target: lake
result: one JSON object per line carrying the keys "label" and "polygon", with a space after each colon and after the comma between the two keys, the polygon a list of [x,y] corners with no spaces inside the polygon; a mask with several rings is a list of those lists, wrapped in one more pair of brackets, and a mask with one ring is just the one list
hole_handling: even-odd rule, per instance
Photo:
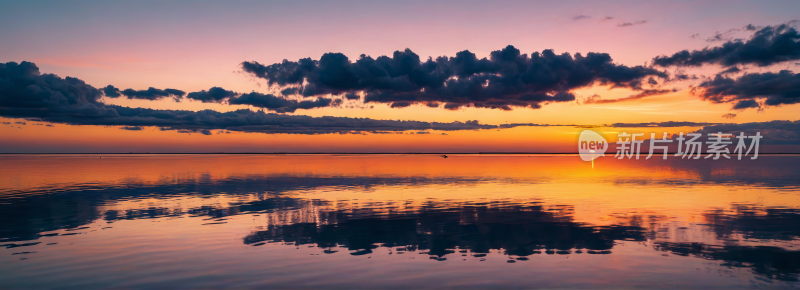
{"label": "lake", "polygon": [[0,155],[0,288],[98,289],[103,288],[481,288],[492,289],[505,288],[800,288],[800,155],[762,155],[756,160],[689,160],[683,159],[619,160],[608,157],[595,160],[594,166],[575,155],[414,155]]}

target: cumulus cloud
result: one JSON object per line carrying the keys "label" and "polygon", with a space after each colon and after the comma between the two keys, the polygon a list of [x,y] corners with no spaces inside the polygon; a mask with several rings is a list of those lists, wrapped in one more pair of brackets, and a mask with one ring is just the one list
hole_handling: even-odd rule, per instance
{"label": "cumulus cloud", "polygon": [[341,53],[326,53],[318,61],[309,58],[266,65],[253,61],[242,62],[242,70],[267,81],[270,86],[298,88],[297,93],[307,97],[331,94],[336,95],[344,94],[349,99],[364,94],[364,102],[390,103],[396,108],[414,104],[444,103],[444,109],[457,109],[463,107],[493,108],[506,110],[515,107],[540,108],[544,103],[574,101],[575,97],[569,90],[595,85],[604,85],[640,90],[643,81],[653,76],[667,78],[667,73],[643,66],[627,66],[614,64],[609,54],[591,52],[585,55],[564,53],[559,55],[550,50],[525,55],[511,45],[503,49],[492,52],[489,58],[478,58],[473,52],[463,51],[452,57],[443,56],[422,61],[419,56],[410,50],[397,51],[391,56],[372,57],[363,55],[353,62]]}
{"label": "cumulus cloud", "polygon": [[[41,74],[35,64],[28,62],[0,64],[0,117],[34,119],[38,121],[76,125],[118,126],[126,130],[139,130],[147,126],[187,133],[194,132],[209,135],[215,130],[246,132],[307,134],[370,132],[387,132],[431,130],[468,130],[501,128],[501,125],[489,125],[481,124],[477,121],[448,123],[392,120],[379,120],[364,118],[330,117],[315,117],[277,114],[245,109],[228,112],[221,112],[210,110],[199,111],[173,110],[161,110],[145,108],[134,108],[105,104],[99,101],[104,93],[79,79],[70,77],[62,78],[53,74]],[[319,106],[328,106],[335,101],[325,98],[318,98],[314,100],[289,102],[298,108],[309,108]],[[525,126],[533,124],[511,124],[502,126]]]}
{"label": "cumulus cloud", "polygon": [[[674,66],[700,66],[706,64],[717,64],[725,66],[730,66],[754,64],[760,66],[766,66],[778,63],[800,59],[800,35],[796,29],[788,24],[769,26],[759,29],[747,40],[728,40],[721,45],[692,51],[684,50],[669,56],[658,56],[653,59],[653,64],[661,67]],[[750,25],[746,30],[756,30],[754,26]]]}
{"label": "cumulus cloud", "polygon": [[271,94],[264,94],[256,92],[253,92],[236,97],[228,99],[228,104],[239,105],[249,105],[274,111],[279,113],[294,112],[297,108],[297,101],[288,100]]}
{"label": "cumulus cloud", "polygon": [[303,109],[311,109],[316,108],[327,107],[334,103],[333,99],[320,97],[315,100],[305,100],[297,102],[297,107]]}
{"label": "cumulus cloud", "polygon": [[694,89],[703,99],[718,103],[736,102],[733,108],[736,109],[757,108],[762,107],[756,99],[763,99],[764,104],[770,106],[786,104],[795,104],[800,102],[800,75],[787,70],[783,70],[776,73],[771,72],[761,73],[752,73],[743,75],[735,79],[718,74],[714,79],[701,83],[698,87]]}
{"label": "cumulus cloud", "polygon": [[[174,89],[159,89],[151,87],[149,89],[143,90],[126,89],[121,91],[120,93],[130,99],[157,100],[158,100],[170,97],[178,101],[186,94],[185,92],[180,90]],[[104,93],[105,92],[108,87],[104,88]],[[112,96],[106,95],[110,97]]]}
{"label": "cumulus cloud", "polygon": [[270,94],[264,94],[256,92],[253,92],[228,98],[228,103],[234,105],[248,105],[273,111],[280,113],[289,113],[294,112],[298,109],[311,109],[331,106],[339,104],[342,100],[322,97],[319,97],[314,100],[296,100],[288,99]]}
{"label": "cumulus cloud", "polygon": [[223,100],[238,95],[234,92],[218,87],[212,87],[207,91],[203,90],[199,92],[195,92],[189,93],[186,97],[190,99],[202,101],[204,103],[217,103]]}
{"label": "cumulus cloud", "polygon": [[117,88],[112,85],[105,86],[107,87],[102,88],[102,91],[105,96],[112,98],[116,98],[121,96],[121,91]]}
{"label": "cumulus cloud", "polygon": [[151,87],[146,90],[139,90],[129,89],[121,90],[111,85],[101,88],[101,93],[106,96],[112,98],[117,98],[123,96],[129,99],[158,100],[169,97],[171,97],[177,101],[179,101],[186,93],[180,90],[167,88],[168,89],[159,89]]}
{"label": "cumulus cloud", "polygon": [[107,114],[99,100],[102,96],[101,91],[76,78],[70,77],[62,78],[52,74],[40,74],[38,67],[30,62],[9,62],[0,64],[0,115],[12,117],[42,117],[52,114],[66,115],[73,114],[92,116],[102,116]]}
{"label": "cumulus cloud", "polygon": [[750,99],[751,100],[741,100],[735,103],[735,104],[732,109],[737,110],[741,110],[749,108],[759,108],[761,107],[759,103],[754,100]]}
{"label": "cumulus cloud", "polygon": [[358,100],[362,97],[357,94],[353,93],[348,93],[344,94],[345,99],[350,100]]}

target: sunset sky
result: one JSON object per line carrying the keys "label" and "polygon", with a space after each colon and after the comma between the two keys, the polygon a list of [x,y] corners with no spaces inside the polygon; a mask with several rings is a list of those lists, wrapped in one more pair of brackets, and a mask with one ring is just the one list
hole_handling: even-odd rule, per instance
{"label": "sunset sky", "polygon": [[763,144],[800,152],[800,106],[800,35],[797,30],[800,2],[793,1],[422,1],[104,1],[53,2],[32,0],[0,2],[0,153],[225,152],[574,152],[577,134],[590,125],[614,142],[617,132],[764,132]]}

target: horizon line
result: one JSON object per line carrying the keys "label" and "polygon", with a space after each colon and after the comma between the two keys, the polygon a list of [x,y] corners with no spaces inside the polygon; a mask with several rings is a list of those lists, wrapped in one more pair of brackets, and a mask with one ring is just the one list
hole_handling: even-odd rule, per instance
{"label": "horizon line", "polygon": [[[310,152],[306,153],[298,152],[201,152],[197,153],[185,152],[124,152],[102,153],[63,153],[0,153],[0,155],[104,155],[102,154],[111,155],[449,155],[542,155],[576,155],[580,153],[576,152],[568,153],[562,152],[557,153],[535,152],[359,152]],[[768,152],[759,152],[758,155],[800,155],[800,152],[786,152],[782,153]],[[666,152],[673,155],[678,152]],[[653,154],[655,155],[662,155],[663,153]],[[730,152],[729,155],[735,155]]]}

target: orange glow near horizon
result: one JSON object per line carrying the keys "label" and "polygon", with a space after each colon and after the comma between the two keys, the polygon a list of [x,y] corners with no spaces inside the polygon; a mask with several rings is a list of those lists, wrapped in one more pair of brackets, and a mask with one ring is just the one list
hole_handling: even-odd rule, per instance
{"label": "orange glow near horizon", "polygon": [[[41,122],[27,122],[27,125],[9,125],[0,129],[6,138],[0,144],[0,150],[8,151],[57,153],[61,152],[86,153],[165,153],[260,152],[324,153],[333,152],[372,153],[455,152],[469,153],[486,152],[529,152],[554,153],[575,152],[578,134],[587,128],[572,126],[527,126],[504,129],[493,129],[450,131],[410,131],[381,134],[370,133],[356,134],[320,134],[314,135],[292,134],[273,134],[234,132],[227,134],[217,129],[209,136],[198,133],[179,133],[175,131],[163,131],[154,127],[145,127],[140,131],[128,131],[116,127],[94,126],[74,126],[59,124],[50,127]],[[660,136],[661,132],[675,133],[695,131],[697,127],[655,128],[609,128],[599,127],[593,129],[603,134],[611,142],[616,142],[616,134],[623,131],[630,133],[655,133]],[[25,151],[19,148],[32,149]],[[56,149],[60,151],[47,151]]]}

